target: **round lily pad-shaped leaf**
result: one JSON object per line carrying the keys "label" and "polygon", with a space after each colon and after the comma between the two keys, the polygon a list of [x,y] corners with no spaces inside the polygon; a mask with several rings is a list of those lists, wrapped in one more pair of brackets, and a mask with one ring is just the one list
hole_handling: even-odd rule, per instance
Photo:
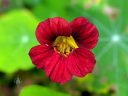
{"label": "round lily pad-shaped leaf", "polygon": [[[107,96],[111,96],[110,93],[113,96],[127,96],[127,92],[128,88],[127,84],[128,82],[128,17],[128,12],[126,12],[126,9],[128,9],[128,1],[124,0],[118,0],[118,3],[117,0],[109,0],[107,9],[104,10],[104,7],[99,10],[100,9],[97,9],[97,13],[96,15],[95,11],[88,11],[88,13],[79,11],[79,14],[81,14],[93,21],[93,22],[98,28],[100,33],[99,42],[96,48],[93,50],[95,54],[97,62],[93,76],[90,76],[94,79],[91,82],[86,80],[87,79],[83,80],[87,83],[89,82],[89,90],[100,94],[102,93],[106,94],[107,92],[109,95]],[[111,14],[106,13],[111,10]],[[91,86],[93,87],[90,88],[90,85]]]}
{"label": "round lily pad-shaped leaf", "polygon": [[28,56],[28,53],[31,47],[36,44],[35,35],[35,30],[38,23],[38,21],[36,19],[29,11],[25,10],[15,10],[1,16],[0,19],[0,71],[7,73],[11,73],[15,72],[20,69],[23,70],[27,70],[33,67],[33,66]]}
{"label": "round lily pad-shaped leaf", "polygon": [[55,91],[45,87],[37,85],[29,85],[31,86],[27,86],[22,89],[19,96],[70,96],[70,95],[63,93]]}

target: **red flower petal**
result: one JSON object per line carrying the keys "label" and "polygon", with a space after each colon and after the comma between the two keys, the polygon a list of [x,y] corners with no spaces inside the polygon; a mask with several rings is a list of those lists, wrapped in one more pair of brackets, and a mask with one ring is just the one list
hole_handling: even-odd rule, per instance
{"label": "red flower petal", "polygon": [[68,81],[71,80],[72,76],[72,75],[68,69],[67,66],[67,62],[66,58],[60,55],[55,53],[51,58],[51,59],[44,69],[46,73],[47,77],[48,75],[52,81],[61,83],[62,84],[63,84]]}
{"label": "red flower petal", "polygon": [[39,24],[36,30],[36,34],[37,38],[41,45],[42,44],[51,44],[57,36],[70,36],[71,29],[68,22],[64,19],[59,17],[55,17],[57,18],[50,18],[40,23]]}
{"label": "red flower petal", "polygon": [[40,45],[38,46],[36,46],[31,49],[29,53],[30,57],[31,57],[32,61],[36,66],[37,68],[41,68],[45,71],[47,76],[50,77],[50,78],[52,81],[62,83],[62,84],[68,81],[72,78],[72,76],[70,72],[66,66],[67,66],[66,62],[67,64],[66,58],[62,56],[55,51],[50,46],[46,46]]}
{"label": "red flower petal", "polygon": [[82,77],[86,75],[87,73],[91,73],[95,65],[96,61],[94,56],[93,53],[91,53],[88,49],[84,48],[78,48],[75,50],[69,55],[68,60],[69,61],[67,65],[71,73],[77,76]]}
{"label": "red flower petal", "polygon": [[72,30],[72,34],[75,39],[78,43],[79,47],[84,47],[90,49],[94,48],[96,45],[98,41],[98,38],[99,34],[97,28],[85,18],[84,17],[81,17],[74,19],[71,23]]}
{"label": "red flower petal", "polygon": [[31,49],[29,53],[29,55],[31,59],[33,64],[35,64],[37,68],[43,68],[44,66],[44,61],[50,59],[48,57],[53,54],[54,50],[49,46],[37,45],[39,46],[36,46],[32,48]]}

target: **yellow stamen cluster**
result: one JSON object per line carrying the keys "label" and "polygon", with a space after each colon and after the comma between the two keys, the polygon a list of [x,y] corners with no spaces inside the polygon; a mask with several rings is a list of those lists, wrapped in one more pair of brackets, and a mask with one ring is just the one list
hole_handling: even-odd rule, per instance
{"label": "yellow stamen cluster", "polygon": [[72,36],[68,37],[64,36],[58,36],[55,40],[53,45],[54,49],[58,51],[58,53],[59,53],[67,57],[70,53],[71,52],[75,49],[79,47],[78,46],[75,41],[73,37]]}

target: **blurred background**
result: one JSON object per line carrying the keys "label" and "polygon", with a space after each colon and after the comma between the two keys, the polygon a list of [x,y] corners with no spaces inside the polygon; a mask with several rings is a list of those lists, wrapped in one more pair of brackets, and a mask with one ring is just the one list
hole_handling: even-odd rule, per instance
{"label": "blurred background", "polygon": [[[128,94],[128,0],[0,0],[0,96],[127,96]],[[62,17],[70,21],[77,17],[82,16],[87,18],[96,25],[100,33],[99,42],[97,46],[93,51],[95,54],[97,61],[96,66],[92,74],[90,74],[83,78],[79,78],[73,77],[73,80],[63,85],[58,84],[50,81],[45,75],[45,74],[42,70],[38,70],[31,62],[30,57],[29,59],[28,53],[31,47],[38,45],[35,35],[35,30],[39,22],[51,17],[55,17],[57,16]]]}

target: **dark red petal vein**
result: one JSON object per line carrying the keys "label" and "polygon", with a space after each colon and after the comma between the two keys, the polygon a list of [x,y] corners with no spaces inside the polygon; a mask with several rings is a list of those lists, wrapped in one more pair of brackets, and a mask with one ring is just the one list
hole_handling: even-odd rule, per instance
{"label": "dark red petal vein", "polygon": [[44,60],[47,60],[49,56],[53,54],[54,50],[49,46],[37,45],[39,46],[36,46],[32,48],[31,49],[29,53],[29,55],[31,59],[33,64],[35,64],[37,68],[41,68],[44,67]]}
{"label": "dark red petal vein", "polygon": [[65,57],[64,57],[59,54],[55,52],[52,56],[51,59],[48,60],[50,60],[49,63],[48,62],[44,68],[45,71],[47,76],[49,76],[52,81],[61,83],[62,84],[70,80],[72,76],[70,72],[67,70],[66,65],[66,61]]}
{"label": "dark red petal vein", "polygon": [[96,63],[95,58],[93,54],[94,53],[91,53],[88,49],[84,48],[78,48],[75,50],[69,55],[68,60],[70,61],[67,65],[71,73],[77,76],[82,77],[91,72],[92,72],[93,68],[94,68],[95,64]]}
{"label": "dark red petal vein", "polygon": [[40,43],[41,44],[49,44],[53,43],[54,39],[58,36],[70,36],[71,29],[68,22],[64,19],[59,17],[54,17],[56,18],[50,18],[42,22],[40,22],[36,30],[36,35],[37,39]]}
{"label": "dark red petal vein", "polygon": [[71,22],[72,32],[72,34],[75,39],[77,42],[79,46],[80,47],[84,47],[88,49],[91,49],[95,47],[98,41],[98,38],[99,34],[97,28],[85,18],[84,17],[80,17],[75,19]]}

